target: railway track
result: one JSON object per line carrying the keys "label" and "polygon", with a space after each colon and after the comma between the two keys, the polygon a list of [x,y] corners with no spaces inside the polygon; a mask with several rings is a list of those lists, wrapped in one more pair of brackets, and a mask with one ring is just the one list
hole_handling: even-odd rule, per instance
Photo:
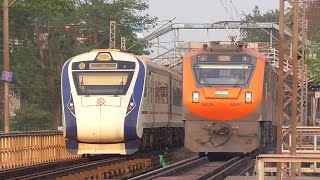
{"label": "railway track", "polygon": [[0,179],[12,180],[16,180],[42,179],[55,179],[59,177],[67,176],[71,174],[75,174],[97,169],[99,167],[104,167],[108,166],[113,168],[115,170],[119,168],[119,164],[126,164],[133,161],[137,160],[154,158],[159,159],[159,154],[163,154],[165,152],[153,152],[149,153],[137,154],[130,156],[126,156],[126,157],[118,155],[110,156],[98,156],[83,158],[64,161],[60,161],[52,163],[48,163],[37,165],[18,168],[2,171],[0,173]]}
{"label": "railway track", "polygon": [[185,160],[168,166],[164,168],[158,169],[130,179],[131,180],[150,179],[165,179],[176,178],[183,179],[181,178],[192,179],[203,180],[207,179],[218,180],[223,179],[231,175],[238,175],[243,174],[245,170],[252,166],[252,156],[241,157],[239,156],[226,161],[217,161],[209,162],[206,157],[200,158],[196,157]]}
{"label": "railway track", "polygon": [[50,179],[65,175],[71,172],[75,172],[87,170],[91,168],[94,168],[100,165],[104,165],[118,162],[119,161],[127,159],[125,158],[120,158],[114,157],[112,158],[100,159],[83,158],[78,160],[63,162],[45,164],[38,166],[21,168],[12,170],[8,172],[1,173],[0,175],[1,179],[4,178],[8,180],[16,180],[25,179],[23,180],[32,179],[46,179],[50,178]]}
{"label": "railway track", "polygon": [[50,168],[57,168],[65,166],[69,166],[73,164],[77,164],[87,162],[90,160],[87,158],[80,158],[78,159],[62,160],[58,161],[45,163],[41,164],[25,166],[21,167],[14,168],[0,171],[0,179],[14,178],[19,176],[23,176],[29,174],[31,173],[29,172],[42,171],[43,171]]}

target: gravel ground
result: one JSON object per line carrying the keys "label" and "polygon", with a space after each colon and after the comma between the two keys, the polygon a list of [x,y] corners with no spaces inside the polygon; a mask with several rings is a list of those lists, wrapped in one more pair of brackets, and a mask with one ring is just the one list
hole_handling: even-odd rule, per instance
{"label": "gravel ground", "polygon": [[184,147],[182,147],[174,150],[175,162],[181,161],[192,157],[198,156],[198,153],[192,152],[186,148]]}

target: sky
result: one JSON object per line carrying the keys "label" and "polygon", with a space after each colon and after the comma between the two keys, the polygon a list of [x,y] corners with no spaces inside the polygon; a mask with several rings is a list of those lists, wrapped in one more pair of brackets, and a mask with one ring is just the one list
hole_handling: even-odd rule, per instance
{"label": "sky", "polygon": [[[235,20],[239,20],[235,7],[241,16],[242,11],[246,13],[252,12],[255,6],[258,5],[262,13],[267,11],[269,9],[275,9],[279,7],[279,0],[149,0],[149,9],[148,13],[153,16],[157,16],[161,20],[169,20],[176,17],[175,22],[183,23],[192,22],[205,23],[218,21],[225,20],[231,20],[230,15]],[[225,8],[229,11],[230,17],[228,14],[225,9]]]}
{"label": "sky", "polygon": [[[149,0],[149,9],[146,13],[152,16],[158,17],[158,28],[174,18],[173,23],[213,23],[219,21],[229,21],[233,20],[237,21],[243,18],[243,13],[248,14],[254,9],[255,5],[258,5],[262,14],[271,9],[279,9],[279,0]],[[196,41],[200,42],[207,41],[221,41],[228,40],[228,35],[237,35],[239,38],[239,32],[236,30],[212,30],[208,31],[204,30],[179,30],[179,41]],[[169,33],[159,38],[164,42],[173,40],[173,33]],[[144,32],[144,35],[148,35],[155,30],[151,30],[148,32]]]}

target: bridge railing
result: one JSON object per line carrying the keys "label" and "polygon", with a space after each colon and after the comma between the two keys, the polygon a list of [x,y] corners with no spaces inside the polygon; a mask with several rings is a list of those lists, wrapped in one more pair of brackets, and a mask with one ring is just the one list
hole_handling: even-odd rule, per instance
{"label": "bridge railing", "polygon": [[66,147],[65,140],[63,136],[61,131],[39,131],[37,132],[16,132],[5,134],[0,134],[0,153],[1,151],[0,160],[0,170],[2,170],[25,166],[33,165],[61,160],[76,158],[81,157],[78,155],[74,155],[67,152]]}

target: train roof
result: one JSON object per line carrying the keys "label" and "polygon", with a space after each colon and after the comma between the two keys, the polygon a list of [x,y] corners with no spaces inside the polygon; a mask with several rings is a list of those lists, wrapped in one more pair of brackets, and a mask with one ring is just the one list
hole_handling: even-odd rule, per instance
{"label": "train roof", "polygon": [[155,70],[153,71],[161,73],[162,71],[162,74],[172,74],[172,75],[177,77],[181,77],[183,76],[176,71],[170,68],[165,67],[152,61],[148,61],[144,63],[149,67],[149,68]]}
{"label": "train roof", "polygon": [[202,53],[220,53],[237,54],[248,54],[254,56],[258,58],[266,59],[266,58],[263,54],[252,48],[246,48],[246,46],[242,45],[230,44],[232,45],[220,44],[215,44],[211,43],[211,47],[206,44],[204,44],[202,48],[199,48],[194,50],[190,52],[185,55],[187,57],[196,55]]}
{"label": "train roof", "polygon": [[150,59],[144,56],[137,55],[127,52],[123,52],[118,49],[94,49],[89,52],[81,54],[78,55],[72,58],[73,61],[83,61],[84,59],[87,60],[93,60],[97,57],[98,53],[103,52],[108,52],[116,59],[120,59],[124,58],[129,59],[137,58],[143,61],[147,66],[151,67],[154,71],[161,72],[166,72],[172,74],[173,74],[176,76],[181,76],[179,73],[169,68],[161,66],[161,65],[154,62]]}
{"label": "train roof", "polygon": [[120,52],[120,50],[118,49],[94,49],[89,52],[108,52],[113,51]]}

